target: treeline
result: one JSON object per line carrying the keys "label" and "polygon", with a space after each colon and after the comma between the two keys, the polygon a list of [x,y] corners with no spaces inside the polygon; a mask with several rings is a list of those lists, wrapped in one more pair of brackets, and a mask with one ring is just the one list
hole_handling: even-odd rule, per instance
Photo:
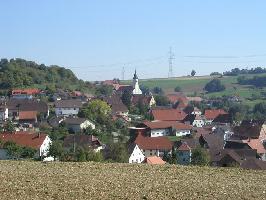
{"label": "treeline", "polygon": [[243,74],[257,74],[266,73],[266,68],[258,67],[254,68],[248,69],[243,69],[235,68],[230,71],[223,72],[223,75],[228,76],[237,76]]}
{"label": "treeline", "polygon": [[244,85],[252,85],[256,87],[265,87],[266,85],[266,76],[255,76],[252,78],[248,78],[244,76],[239,76],[237,80],[239,84]]}
{"label": "treeline", "polygon": [[38,85],[48,86],[52,88],[56,87],[57,88],[69,89],[76,85],[77,88],[83,88],[87,84],[83,81],[78,79],[71,70],[60,67],[55,65],[49,66],[49,67],[43,64],[38,64],[31,61],[27,61],[23,59],[18,58],[16,59],[1,59],[0,64],[0,89],[23,88],[32,87],[37,84]]}

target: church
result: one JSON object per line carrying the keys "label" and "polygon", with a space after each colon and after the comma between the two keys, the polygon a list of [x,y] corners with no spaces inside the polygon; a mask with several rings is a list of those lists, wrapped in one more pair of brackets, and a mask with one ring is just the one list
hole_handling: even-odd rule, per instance
{"label": "church", "polygon": [[133,89],[132,94],[135,95],[141,95],[142,93],[142,92],[139,86],[138,77],[136,71],[136,69],[133,77],[133,81],[132,85]]}

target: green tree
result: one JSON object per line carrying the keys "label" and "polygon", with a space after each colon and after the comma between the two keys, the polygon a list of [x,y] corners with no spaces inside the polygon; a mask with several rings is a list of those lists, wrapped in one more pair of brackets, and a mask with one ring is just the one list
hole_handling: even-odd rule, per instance
{"label": "green tree", "polygon": [[198,147],[192,150],[191,163],[191,164],[196,165],[200,165],[202,166],[211,164],[210,163],[210,157],[208,153],[204,148]]}
{"label": "green tree", "polygon": [[170,104],[168,103],[170,103],[168,98],[166,96],[158,95],[154,97],[155,99],[156,105],[159,106],[166,106]]}
{"label": "green tree", "polygon": [[218,79],[214,79],[212,80],[205,85],[204,90],[205,90],[210,93],[215,92],[219,92],[225,90],[225,86],[223,85],[222,84],[220,80]]}
{"label": "green tree", "polygon": [[174,90],[176,92],[181,92],[181,87],[180,86],[176,86]]}
{"label": "green tree", "polygon": [[59,159],[59,161],[64,154],[64,150],[62,142],[57,140],[58,141],[53,141],[50,145],[49,149],[48,156],[52,156],[55,159]]}
{"label": "green tree", "polygon": [[108,158],[106,159],[110,159],[114,161],[115,162],[124,163],[128,163],[129,156],[128,153],[126,145],[122,143],[111,143],[109,146],[109,151]]}
{"label": "green tree", "polygon": [[4,129],[3,127],[4,131],[9,132],[10,132],[10,133],[15,131],[15,127],[11,120],[7,120],[7,121],[4,125]]}
{"label": "green tree", "polygon": [[163,93],[163,91],[161,87],[156,86],[156,87],[153,88],[153,92],[156,94],[162,95]]}
{"label": "green tree", "polygon": [[37,150],[29,147],[22,147],[21,157],[24,158],[34,158],[35,154],[36,154]]}
{"label": "green tree", "polygon": [[19,159],[21,157],[22,149],[20,146],[15,143],[11,141],[7,141],[9,142],[4,143],[4,149],[6,149],[7,153],[8,156],[13,159]]}
{"label": "green tree", "polygon": [[191,72],[191,76],[193,76],[193,78],[196,74],[196,71],[193,69]]}

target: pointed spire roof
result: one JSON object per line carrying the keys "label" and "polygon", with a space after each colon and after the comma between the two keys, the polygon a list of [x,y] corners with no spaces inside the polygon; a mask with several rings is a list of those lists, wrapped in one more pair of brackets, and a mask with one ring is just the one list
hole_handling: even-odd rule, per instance
{"label": "pointed spire roof", "polygon": [[138,79],[137,73],[136,72],[136,68],[135,71],[133,79]]}

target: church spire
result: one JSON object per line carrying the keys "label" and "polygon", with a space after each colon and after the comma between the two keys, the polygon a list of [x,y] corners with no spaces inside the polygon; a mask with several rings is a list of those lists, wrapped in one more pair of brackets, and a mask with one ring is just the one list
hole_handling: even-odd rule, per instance
{"label": "church spire", "polygon": [[133,79],[138,79],[137,73],[136,72],[136,68],[135,71]]}

